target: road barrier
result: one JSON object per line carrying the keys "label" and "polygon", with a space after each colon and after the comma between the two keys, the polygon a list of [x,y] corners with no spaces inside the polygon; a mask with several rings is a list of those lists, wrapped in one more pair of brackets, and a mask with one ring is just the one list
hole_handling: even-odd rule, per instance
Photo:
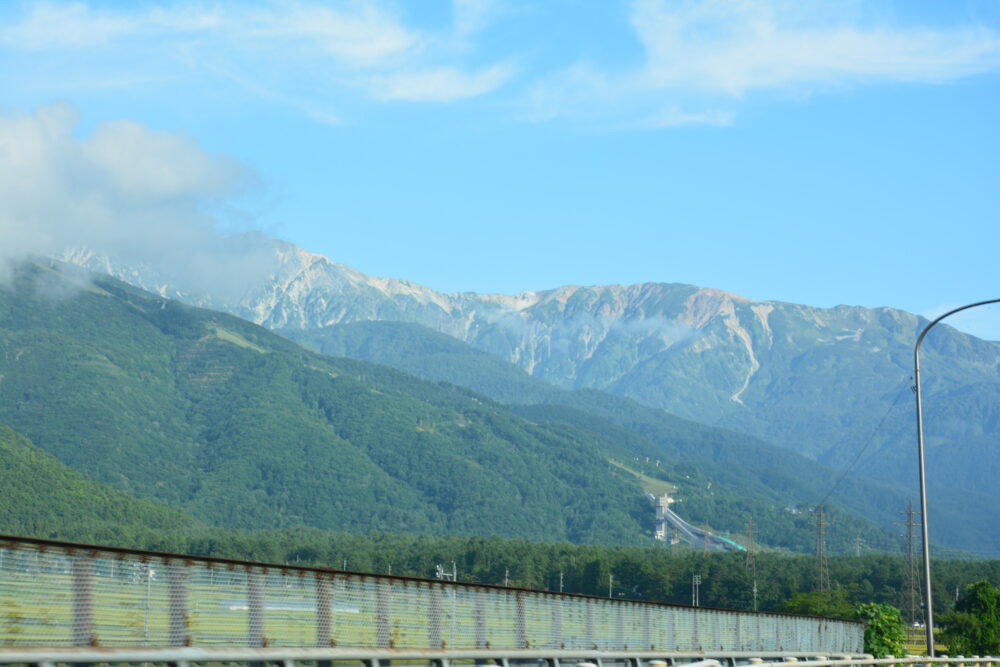
{"label": "road barrier", "polygon": [[297,667],[301,665],[333,667],[348,663],[353,667],[359,663],[364,667],[391,667],[393,662],[413,666],[445,667],[494,665],[500,667],[735,667],[744,665],[758,667],[888,667],[892,666],[995,667],[999,659],[995,657],[932,657],[915,656],[875,658],[864,654],[816,655],[735,653],[715,654],[689,653],[510,650],[417,650],[367,649],[213,649],[187,648],[161,649],[117,649],[95,648],[58,649],[5,649],[0,646],[0,665],[30,665],[41,667],[93,665],[102,664],[142,667],[153,665],[180,667],[231,665],[271,665],[275,667]]}
{"label": "road barrier", "polygon": [[648,651],[860,653],[864,642],[862,623],[789,615],[743,612],[592,597],[486,585],[249,562],[0,536],[0,646],[183,647],[349,647],[379,649],[537,649],[599,651]]}

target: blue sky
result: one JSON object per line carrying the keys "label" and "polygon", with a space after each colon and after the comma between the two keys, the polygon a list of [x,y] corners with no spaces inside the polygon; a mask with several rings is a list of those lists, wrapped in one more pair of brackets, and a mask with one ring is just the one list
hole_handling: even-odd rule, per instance
{"label": "blue sky", "polygon": [[[274,2],[11,2],[0,11],[0,243],[43,252],[63,242],[180,248],[235,229],[258,229],[371,274],[409,279],[443,291],[514,292],[575,284],[684,282],[731,291],[752,298],[830,305],[894,306],[929,316],[963,303],[1000,297],[1000,130],[1000,2],[745,0],[598,2],[472,0],[393,2]],[[987,338],[1000,339],[1000,307],[975,310],[955,324]]]}

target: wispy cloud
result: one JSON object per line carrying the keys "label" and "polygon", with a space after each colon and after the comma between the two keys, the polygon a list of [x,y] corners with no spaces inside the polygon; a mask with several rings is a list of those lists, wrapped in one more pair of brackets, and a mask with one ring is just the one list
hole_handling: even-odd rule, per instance
{"label": "wispy cloud", "polygon": [[59,54],[78,52],[84,57],[112,53],[121,56],[100,66],[118,68],[102,79],[126,81],[135,74],[129,70],[133,59],[143,63],[134,67],[149,68],[151,63],[164,70],[178,70],[178,77],[196,74],[228,80],[255,96],[295,108],[322,122],[339,122],[341,115],[328,101],[361,92],[370,99],[415,102],[449,102],[487,94],[508,83],[515,71],[510,64],[499,60],[468,67],[456,53],[467,51],[469,38],[489,24],[495,10],[488,0],[455,0],[451,23],[435,31],[413,27],[391,6],[378,2],[351,1],[335,3],[260,0],[252,3],[203,6],[178,2],[117,9],[97,9],[85,3],[42,3],[30,5],[14,21],[0,27],[0,47],[24,54],[44,52]]}
{"label": "wispy cloud", "polygon": [[[518,107],[519,115],[531,121],[577,118],[623,127],[667,127],[732,124],[741,107],[763,91],[799,97],[821,91],[891,82],[944,82],[1000,68],[1000,32],[974,23],[919,26],[890,16],[883,6],[877,18],[865,13],[867,3],[811,0],[637,0],[612,7],[637,50],[634,61],[609,63],[595,49],[580,57],[578,42],[555,33],[548,14],[502,0],[451,0],[445,18],[429,25],[406,13],[407,5],[386,0],[323,2],[316,0],[252,0],[242,3],[199,3],[193,0],[107,6],[77,2],[26,3],[22,11],[8,9],[6,23],[0,23],[0,49],[25,59],[41,55],[62,58],[70,72],[62,77],[60,90],[78,93],[87,82],[200,81],[222,78],[256,97],[294,109],[324,123],[349,121],[354,102],[367,101],[446,104],[493,94],[500,108]],[[490,32],[505,21],[522,22],[502,32]]]}
{"label": "wispy cloud", "polygon": [[628,20],[644,56],[631,67],[612,69],[591,62],[579,63],[536,82],[527,101],[527,116],[539,120],[565,116],[640,116],[647,128],[697,124],[730,125],[741,102],[761,90],[785,92],[798,96],[826,88],[839,88],[885,82],[944,82],[1000,68],[1000,33],[981,26],[940,28],[910,27],[866,21],[855,3],[824,3],[813,0],[634,0]]}
{"label": "wispy cloud", "polygon": [[225,31],[242,40],[261,40],[314,49],[317,54],[325,54],[341,62],[356,68],[379,67],[412,56],[421,49],[427,37],[402,25],[398,17],[371,3],[346,4],[347,9],[335,9],[326,6],[311,4],[282,5],[279,9],[234,13],[228,17]]}
{"label": "wispy cloud", "polygon": [[170,9],[152,8],[139,12],[121,12],[92,10],[87,4],[80,2],[67,4],[45,2],[32,5],[19,22],[0,27],[0,44],[8,48],[32,51],[59,49],[77,49],[98,46],[107,46],[119,41],[165,33],[192,33],[217,29],[224,25],[225,19],[222,14],[185,7]]}
{"label": "wispy cloud", "polygon": [[371,79],[370,86],[373,96],[385,100],[422,101],[446,102],[483,95],[497,89],[511,78],[513,71],[509,65],[496,65],[472,73],[449,67],[443,67],[411,72],[402,72]]}
{"label": "wispy cloud", "polygon": [[638,76],[640,83],[651,88],[696,90],[735,96],[762,89],[804,85],[861,83],[874,80],[903,81],[944,81],[996,68],[1000,63],[1000,35],[979,27],[940,29],[858,25],[859,16],[835,15],[828,3],[748,0],[709,0],[668,3],[663,0],[637,0],[630,21],[648,56]]}
{"label": "wispy cloud", "polygon": [[693,113],[685,111],[676,106],[672,106],[647,119],[644,124],[649,127],[662,128],[695,125],[728,126],[732,124],[734,119],[734,113],[730,111],[709,110]]}

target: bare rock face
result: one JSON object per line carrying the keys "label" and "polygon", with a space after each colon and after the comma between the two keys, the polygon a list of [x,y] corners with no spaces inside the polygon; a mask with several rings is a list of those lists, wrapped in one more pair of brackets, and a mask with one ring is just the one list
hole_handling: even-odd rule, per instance
{"label": "bare rock face", "polygon": [[[891,466],[904,480],[910,474],[912,413],[908,393],[913,341],[925,321],[901,310],[842,306],[826,309],[779,302],[757,302],[722,291],[681,284],[571,286],[514,295],[443,294],[408,281],[373,277],[281,241],[266,241],[273,260],[267,271],[248,277],[241,292],[219,293],[210,282],[195,286],[147,266],[134,266],[93,252],[79,251],[65,255],[67,260],[192,304],[225,310],[273,329],[316,329],[335,324],[375,320],[419,323],[514,363],[536,377],[564,388],[593,388],[624,395],[687,418],[744,431],[833,464],[847,464],[870,438],[865,460],[872,466]],[[928,422],[930,447],[962,446],[975,458],[1000,436],[1000,346],[942,327],[925,343],[928,391]],[[971,479],[984,474],[971,463],[955,474]]]}

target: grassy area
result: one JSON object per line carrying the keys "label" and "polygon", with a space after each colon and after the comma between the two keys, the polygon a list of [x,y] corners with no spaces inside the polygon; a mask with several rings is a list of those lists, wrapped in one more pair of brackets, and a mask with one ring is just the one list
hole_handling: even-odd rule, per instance
{"label": "grassy area", "polygon": [[637,478],[643,490],[656,496],[660,496],[666,493],[675,493],[677,490],[677,486],[667,481],[651,477],[642,473],[614,460],[608,460],[611,464]]}
{"label": "grassy area", "polygon": [[[918,655],[922,655],[926,653],[926,639],[923,627],[913,627],[911,626],[906,628],[906,635],[905,646],[907,654]],[[941,643],[935,642],[935,652],[940,655],[947,652],[947,647]],[[938,629],[935,627],[935,638],[938,638]]]}
{"label": "grassy area", "polygon": [[217,325],[214,325],[215,336],[220,339],[246,349],[250,349],[260,353],[266,353],[268,350],[251,342],[244,337],[236,333]]}

